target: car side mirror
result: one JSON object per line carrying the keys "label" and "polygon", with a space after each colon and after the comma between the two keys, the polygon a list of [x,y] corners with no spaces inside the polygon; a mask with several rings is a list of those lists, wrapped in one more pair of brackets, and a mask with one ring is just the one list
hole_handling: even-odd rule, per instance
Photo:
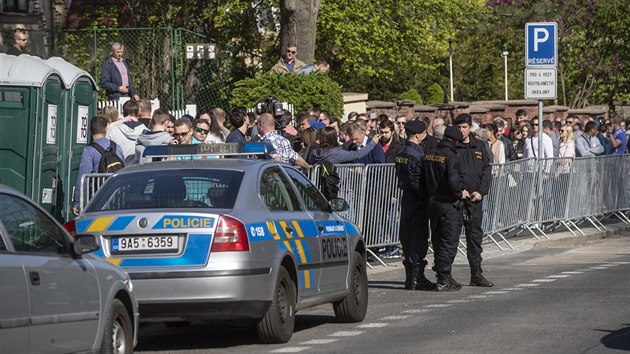
{"label": "car side mirror", "polygon": [[75,255],[80,255],[93,252],[99,249],[100,247],[97,241],[96,236],[87,234],[85,235],[78,235],[74,238],[73,247]]}
{"label": "car side mirror", "polygon": [[343,198],[334,198],[329,201],[329,203],[332,211],[337,212],[341,212],[349,210],[350,206]]}

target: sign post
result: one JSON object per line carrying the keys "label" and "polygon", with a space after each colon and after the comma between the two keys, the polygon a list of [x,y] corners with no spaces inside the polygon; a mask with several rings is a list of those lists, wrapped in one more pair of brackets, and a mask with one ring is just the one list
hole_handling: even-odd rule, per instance
{"label": "sign post", "polygon": [[538,149],[539,179],[538,192],[539,205],[538,209],[542,214],[542,197],[544,174],[544,168],[543,133],[542,129],[543,115],[543,99],[555,99],[557,95],[557,75],[558,53],[557,23],[553,22],[540,22],[536,23],[527,23],[525,27],[525,47],[526,51],[525,62],[526,67],[524,81],[526,99],[538,99]]}

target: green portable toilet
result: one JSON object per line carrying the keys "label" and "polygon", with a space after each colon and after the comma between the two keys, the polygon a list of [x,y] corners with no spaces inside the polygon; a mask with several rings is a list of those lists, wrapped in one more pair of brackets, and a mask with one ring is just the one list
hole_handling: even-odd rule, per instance
{"label": "green portable toilet", "polygon": [[64,85],[63,96],[65,112],[64,130],[60,135],[62,139],[60,150],[61,161],[59,167],[59,178],[56,189],[56,201],[54,205],[53,213],[65,221],[74,217],[71,211],[73,193],[76,182],[83,149],[91,140],[88,123],[91,117],[96,115],[97,86],[90,74],[59,57],[53,57],[46,60],[46,64],[60,72]]}
{"label": "green portable toilet", "polygon": [[56,197],[56,190],[60,157],[59,153],[62,140],[58,134],[63,131],[65,106],[62,98],[63,84],[60,73],[48,65],[40,58],[24,54],[19,56],[0,54],[0,136],[0,183],[10,186],[26,194],[47,210],[52,212]]}

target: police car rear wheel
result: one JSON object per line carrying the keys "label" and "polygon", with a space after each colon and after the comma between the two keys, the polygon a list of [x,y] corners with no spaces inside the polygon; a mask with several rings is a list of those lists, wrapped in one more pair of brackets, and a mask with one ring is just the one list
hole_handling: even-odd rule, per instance
{"label": "police car rear wheel", "polygon": [[271,304],[265,315],[259,322],[257,326],[258,335],[260,340],[265,343],[285,343],[289,341],[293,333],[295,322],[295,315],[296,293],[295,285],[284,266],[279,268],[278,275],[277,284],[274,292],[274,296]]}
{"label": "police car rear wheel", "polygon": [[362,321],[365,317],[367,311],[368,299],[368,284],[366,266],[363,256],[359,252],[354,252],[350,288],[349,294],[342,300],[333,304],[334,312],[336,317],[339,322],[349,323]]}

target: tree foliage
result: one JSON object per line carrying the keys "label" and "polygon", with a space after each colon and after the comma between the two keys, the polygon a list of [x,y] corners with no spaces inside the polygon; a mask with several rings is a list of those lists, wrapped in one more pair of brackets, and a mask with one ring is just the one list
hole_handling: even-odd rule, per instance
{"label": "tree foliage", "polygon": [[334,116],[339,117],[343,115],[343,101],[340,86],[326,74],[309,74],[305,75],[289,74],[277,74],[269,73],[256,78],[250,78],[242,80],[236,83],[232,95],[231,106],[238,106],[253,107],[255,103],[271,95],[283,102],[288,102],[295,105],[295,111],[303,109],[309,109],[313,107],[328,111]]}

